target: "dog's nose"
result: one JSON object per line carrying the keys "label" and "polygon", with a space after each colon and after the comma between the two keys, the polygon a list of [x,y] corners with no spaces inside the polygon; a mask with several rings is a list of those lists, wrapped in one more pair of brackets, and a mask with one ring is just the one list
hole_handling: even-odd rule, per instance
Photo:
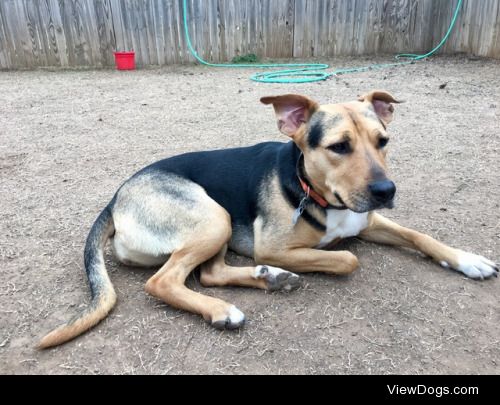
{"label": "dog's nose", "polygon": [[383,180],[381,181],[376,181],[369,184],[368,188],[373,197],[377,202],[384,203],[390,201],[394,198],[396,191],[396,186],[392,181],[388,180]]}

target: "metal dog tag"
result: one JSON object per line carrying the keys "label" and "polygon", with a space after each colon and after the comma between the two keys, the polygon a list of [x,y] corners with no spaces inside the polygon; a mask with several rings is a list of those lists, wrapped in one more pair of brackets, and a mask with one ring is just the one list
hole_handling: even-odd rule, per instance
{"label": "metal dog tag", "polygon": [[299,219],[303,213],[306,207],[306,204],[309,198],[309,195],[306,195],[301,201],[298,208],[295,210],[292,219],[292,224],[295,225],[296,225]]}

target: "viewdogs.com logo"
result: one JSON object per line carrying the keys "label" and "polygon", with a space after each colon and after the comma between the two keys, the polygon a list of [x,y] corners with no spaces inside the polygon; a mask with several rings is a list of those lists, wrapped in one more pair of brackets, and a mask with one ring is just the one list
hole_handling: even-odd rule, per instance
{"label": "viewdogs.com logo", "polygon": [[422,385],[411,386],[387,385],[387,388],[390,395],[407,396],[433,396],[439,398],[449,395],[479,395],[479,387],[438,387]]}

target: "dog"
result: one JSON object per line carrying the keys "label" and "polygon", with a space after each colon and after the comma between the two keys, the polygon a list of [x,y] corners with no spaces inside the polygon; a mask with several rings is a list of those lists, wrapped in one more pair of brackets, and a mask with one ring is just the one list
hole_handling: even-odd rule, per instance
{"label": "dog", "polygon": [[[372,91],[353,102],[322,106],[306,96],[292,94],[262,98],[261,103],[274,106],[280,131],[292,140],[286,143],[268,142],[249,147],[184,154],[154,163],[138,172],[122,185],[92,226],[84,251],[84,261],[92,297],[89,307],[82,313],[44,337],[38,347],[43,349],[58,345],[73,339],[105,318],[116,302],[116,295],[104,265],[104,248],[109,239],[115,255],[124,265],[151,267],[162,266],[145,284],[146,292],[174,307],[198,314],[217,329],[238,329],[245,323],[245,315],[230,303],[192,291],[185,286],[185,280],[195,268],[200,267],[200,282],[206,287],[231,285],[257,288],[271,291],[295,289],[301,285],[297,273],[320,272],[336,275],[350,275],[358,266],[358,258],[348,251],[331,251],[324,249],[341,239],[356,236],[367,241],[414,249],[430,257],[443,267],[456,270],[473,279],[486,279],[499,274],[498,266],[486,258],[449,247],[424,234],[400,226],[375,211],[381,208],[392,208],[397,186],[386,176],[386,155],[389,138],[387,129],[393,118],[396,99],[387,91]],[[255,260],[257,267],[231,267],[224,262],[227,248]]]}

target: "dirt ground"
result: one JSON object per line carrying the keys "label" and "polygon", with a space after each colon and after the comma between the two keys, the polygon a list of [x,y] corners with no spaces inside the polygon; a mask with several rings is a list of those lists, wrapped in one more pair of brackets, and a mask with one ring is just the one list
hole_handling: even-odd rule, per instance
{"label": "dirt ground", "polygon": [[[286,140],[277,131],[272,110],[259,104],[260,96],[293,92],[306,94],[323,103],[349,101],[373,88],[384,88],[408,102],[397,107],[389,158],[392,175],[398,186],[397,208],[384,213],[404,225],[426,232],[454,246],[500,261],[500,183],[498,173],[500,146],[500,61],[456,57],[436,59],[401,68],[348,75],[317,84],[289,85],[255,84],[248,79],[253,70],[217,70],[200,67],[173,67],[132,72],[98,71],[0,72],[0,373],[94,374],[289,373],[377,374],[500,373],[500,341],[499,280],[472,281],[455,272],[442,269],[419,254],[353,240],[343,244],[360,258],[361,268],[350,277],[333,277],[317,274],[304,276],[304,287],[293,293],[273,293],[239,288],[203,289],[194,275],[188,280],[191,288],[236,304],[247,315],[248,323],[240,332],[222,332],[212,329],[200,317],[175,310],[146,295],[142,288],[152,272],[119,266],[110,254],[106,263],[120,300],[111,315],[95,329],[67,345],[41,353],[32,348],[42,335],[77,313],[90,299],[83,267],[83,244],[93,221],[124,180],[148,163],[183,152],[247,145],[269,140]],[[330,61],[334,67],[363,65],[374,60],[361,58]],[[244,264],[251,261],[231,255],[230,262]]]}

